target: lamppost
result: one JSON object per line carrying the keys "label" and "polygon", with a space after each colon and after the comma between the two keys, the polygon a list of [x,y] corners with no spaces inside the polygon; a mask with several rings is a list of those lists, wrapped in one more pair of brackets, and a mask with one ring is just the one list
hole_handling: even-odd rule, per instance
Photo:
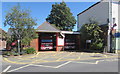
{"label": "lamppost", "polygon": [[112,51],[111,50],[111,34],[110,36],[112,22],[112,0],[109,0],[109,16],[108,29],[108,35],[107,42],[108,52]]}
{"label": "lamppost", "polygon": [[20,56],[20,40],[18,38],[17,42],[18,40],[18,52]]}

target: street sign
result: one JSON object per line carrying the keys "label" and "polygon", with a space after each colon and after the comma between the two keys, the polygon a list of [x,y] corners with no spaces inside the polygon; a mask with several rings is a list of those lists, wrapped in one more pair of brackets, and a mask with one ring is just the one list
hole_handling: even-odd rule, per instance
{"label": "street sign", "polygon": [[116,33],[113,35],[116,37],[120,37],[120,32]]}
{"label": "street sign", "polygon": [[86,43],[91,43],[91,40],[86,40]]}

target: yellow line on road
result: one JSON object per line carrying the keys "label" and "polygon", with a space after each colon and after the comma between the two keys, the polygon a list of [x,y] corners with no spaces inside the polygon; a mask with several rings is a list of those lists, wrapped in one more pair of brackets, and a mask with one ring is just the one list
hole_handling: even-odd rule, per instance
{"label": "yellow line on road", "polygon": [[[51,54],[52,56],[49,56],[50,55],[50,53],[47,52],[48,54],[46,54],[46,52],[44,52],[44,54],[42,53],[42,54],[40,54],[41,52],[38,52],[35,56],[29,57],[26,58],[26,57],[21,57],[16,59],[22,59],[20,61],[24,61],[24,60],[33,60],[33,62],[20,62],[18,61],[16,62],[16,61],[11,61],[6,58],[4,58],[4,60],[11,63],[16,63],[16,64],[29,64],[30,63],[31,64],[31,63],[39,63],[39,62],[59,62],[59,61],[70,61],[70,60],[89,60],[90,59],[112,58],[112,57],[117,57],[117,56],[109,56],[109,57],[107,55],[103,54],[103,57],[99,57],[99,58],[88,57],[88,58],[81,58],[81,55],[83,55],[83,54],[86,55],[86,54],[84,54],[83,52],[81,54],[77,54],[78,55],[77,57],[79,57],[77,59],[66,59],[64,60],[63,58],[67,57],[66,57],[71,55],[72,56],[71,54],[73,54],[74,52],[72,52],[68,54],[67,52],[55,52],[55,54],[54,54],[53,53]],[[53,57],[52,58],[56,58],[54,56],[55,56],[59,58],[57,60],[49,61],[49,60],[43,60],[44,59]],[[43,55],[43,57],[39,59],[36,59],[34,60],[34,59],[30,59],[30,58],[36,58],[36,57],[39,57],[38,55],[40,54],[40,55]],[[60,56],[56,56],[58,54],[58,55],[60,54],[63,55],[63,57]],[[91,55],[100,54],[100,53],[94,53]],[[67,53],[65,57],[65,54],[62,54],[62,53]],[[88,56],[89,54],[87,54]],[[61,60],[62,58],[63,60]],[[76,55],[76,54],[75,54]],[[45,56],[45,57],[44,57]],[[60,58],[59,57],[60,57]]]}
{"label": "yellow line on road", "polygon": [[[106,57],[101,57],[103,58],[90,58],[78,59],[72,59],[60,60],[48,61],[43,61],[45,62],[41,61],[39,62],[39,60],[37,60],[34,62],[19,62],[11,61],[6,58],[4,58],[4,60],[10,63],[21,64],[27,64],[38,63],[43,63],[48,62],[46,63],[51,62],[55,62],[68,61],[73,61],[77,60],[75,61],[80,60],[86,60],[99,59],[104,59],[105,58],[106,60]],[[117,56],[111,56],[113,57],[107,57],[109,58],[113,58]]]}
{"label": "yellow line on road", "polygon": [[36,55],[38,56],[40,53],[38,51]]}
{"label": "yellow line on road", "polygon": [[56,60],[59,61],[61,59],[71,55],[72,54],[74,53],[72,51],[71,53],[65,56],[66,55],[62,55],[64,56]]}
{"label": "yellow line on road", "polygon": [[21,64],[25,64],[27,63],[19,62],[11,61],[6,58],[4,58],[4,60],[10,63]]}
{"label": "yellow line on road", "polygon": [[78,56],[80,57],[76,58],[79,59],[82,57],[80,56],[83,55],[83,53],[81,53],[82,54]]}

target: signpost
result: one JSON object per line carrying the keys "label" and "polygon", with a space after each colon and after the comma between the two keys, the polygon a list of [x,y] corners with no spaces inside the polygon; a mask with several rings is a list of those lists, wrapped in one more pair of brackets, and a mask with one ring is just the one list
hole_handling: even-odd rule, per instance
{"label": "signpost", "polygon": [[91,43],[91,40],[86,40],[86,43]]}
{"label": "signpost", "polygon": [[86,48],[89,48],[88,45],[89,44],[91,43],[91,40],[86,40]]}

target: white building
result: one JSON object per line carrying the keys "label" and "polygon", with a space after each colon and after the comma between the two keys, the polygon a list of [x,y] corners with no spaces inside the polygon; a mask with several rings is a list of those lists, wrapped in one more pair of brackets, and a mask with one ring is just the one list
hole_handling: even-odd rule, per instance
{"label": "white building", "polygon": [[[78,17],[77,16],[78,20],[77,30],[79,31],[82,25],[88,23],[89,23],[89,19],[93,19],[99,23],[99,25],[107,25],[110,20],[111,22],[110,23],[112,27],[115,22],[117,25],[117,26],[113,28],[116,30],[116,34],[118,32],[120,32],[120,0],[111,0],[113,2],[109,2],[110,0],[101,0],[101,1],[96,3],[87,9],[77,15]],[[120,44],[120,38],[116,38],[116,49],[120,49],[120,46],[117,45]],[[110,17],[111,19],[112,20],[109,19]]]}

